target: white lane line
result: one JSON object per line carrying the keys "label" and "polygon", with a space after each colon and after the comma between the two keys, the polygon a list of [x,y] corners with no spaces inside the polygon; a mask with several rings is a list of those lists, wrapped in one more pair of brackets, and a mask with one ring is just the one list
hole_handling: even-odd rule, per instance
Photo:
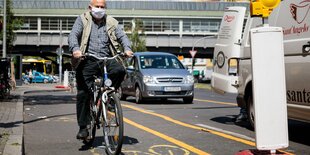
{"label": "white lane line", "polygon": [[218,128],[210,126],[203,124],[195,124],[195,125],[203,127],[208,129],[213,130],[227,134],[240,138],[255,142],[255,139],[241,134],[233,132]]}

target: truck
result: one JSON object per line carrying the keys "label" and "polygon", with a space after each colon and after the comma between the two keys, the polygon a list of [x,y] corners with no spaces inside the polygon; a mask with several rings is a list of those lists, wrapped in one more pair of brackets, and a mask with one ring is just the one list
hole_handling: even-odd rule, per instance
{"label": "truck", "polygon": [[[254,112],[252,87],[251,52],[249,31],[253,28],[260,26],[264,24],[262,18],[246,16],[246,7],[229,7],[225,9],[214,51],[214,65],[211,82],[212,88],[218,92],[224,93],[226,92],[238,94],[236,98],[238,106],[247,110],[249,123],[254,127]],[[310,0],[283,0],[278,7],[273,10],[268,20],[270,26],[278,27],[282,27],[283,33],[283,40],[285,67],[286,90],[286,94],[288,118],[291,119],[309,123],[310,119],[310,71],[309,73],[310,62]],[[233,68],[231,61],[237,62],[237,67]],[[265,62],[272,65],[272,62]],[[267,53],[274,51],[267,51]]]}

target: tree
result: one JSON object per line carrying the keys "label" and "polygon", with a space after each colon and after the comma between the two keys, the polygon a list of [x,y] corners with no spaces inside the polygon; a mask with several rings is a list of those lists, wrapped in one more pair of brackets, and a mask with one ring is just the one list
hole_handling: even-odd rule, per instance
{"label": "tree", "polygon": [[[7,0],[7,5],[6,10],[7,8],[6,15],[6,21],[7,19],[6,26],[6,43],[7,51],[11,51],[12,47],[13,47],[13,43],[16,37],[14,32],[13,31],[18,29],[22,26],[23,22],[23,20],[21,18],[17,17],[15,17],[13,12],[12,11],[12,2],[11,0]],[[3,40],[3,30],[2,25],[3,21],[3,17],[2,15],[1,24],[1,33],[0,40]]]}
{"label": "tree", "polygon": [[129,36],[130,41],[131,39],[132,47],[132,51],[135,52],[139,51],[140,52],[145,51],[147,50],[146,45],[145,36],[144,32],[143,25],[142,21],[138,19],[135,19],[132,25],[132,32]]}

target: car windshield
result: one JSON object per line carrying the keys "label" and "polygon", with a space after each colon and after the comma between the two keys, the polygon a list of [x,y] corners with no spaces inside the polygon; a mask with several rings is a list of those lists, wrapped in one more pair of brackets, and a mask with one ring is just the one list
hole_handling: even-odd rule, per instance
{"label": "car windshield", "polygon": [[184,69],[184,67],[176,57],[168,55],[147,55],[145,56],[140,56],[140,60],[141,68],[144,69]]}

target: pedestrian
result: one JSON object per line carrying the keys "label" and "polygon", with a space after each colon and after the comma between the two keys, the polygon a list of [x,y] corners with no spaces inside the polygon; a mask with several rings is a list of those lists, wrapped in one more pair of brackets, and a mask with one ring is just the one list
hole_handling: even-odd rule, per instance
{"label": "pedestrian", "polygon": [[[96,55],[100,57],[110,57],[116,54],[120,46],[122,46],[126,56],[131,56],[134,54],[131,50],[131,44],[128,38],[121,28],[116,19],[106,14],[106,0],[90,0],[89,10],[78,16],[68,37],[69,49],[72,53],[72,67],[76,70],[77,94],[77,102],[76,106],[77,114],[77,121],[80,128],[76,139],[85,139],[88,135],[87,127],[90,123],[90,114],[89,103],[91,92],[91,86],[93,85],[94,75],[98,74],[100,70],[98,62],[91,58],[80,59],[84,53],[88,53]],[[125,70],[121,62],[121,59],[115,60],[116,59],[107,61],[107,68],[109,75],[108,75],[112,82],[116,90],[119,87],[125,76]]]}
{"label": "pedestrian", "polygon": [[28,74],[29,79],[29,83],[32,83],[33,77],[32,70],[30,68]]}
{"label": "pedestrian", "polygon": [[245,107],[241,107],[239,113],[236,118],[235,122],[237,123],[245,121],[248,119],[247,113],[247,109]]}

